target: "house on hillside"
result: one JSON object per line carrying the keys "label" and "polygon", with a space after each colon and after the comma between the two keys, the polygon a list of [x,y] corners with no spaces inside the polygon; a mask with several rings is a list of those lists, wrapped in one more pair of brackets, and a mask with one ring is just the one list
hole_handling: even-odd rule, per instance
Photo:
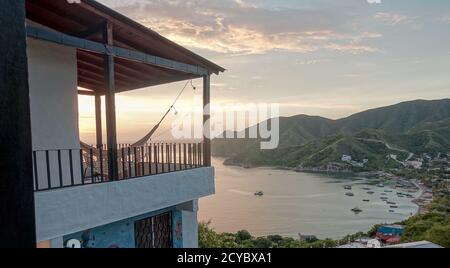
{"label": "house on hillside", "polygon": [[[86,0],[71,4],[67,1],[41,0],[26,0],[26,23],[32,135],[36,225],[38,247],[47,248],[77,247],[90,248],[143,248],[198,247],[197,219],[198,199],[215,193],[214,169],[211,165],[211,155],[210,140],[206,138],[201,143],[157,144],[142,143],[137,146],[118,144],[116,124],[115,94],[168,83],[199,78],[203,79],[203,105],[208,105],[210,100],[210,76],[225,71],[221,67],[93,0]],[[95,97],[97,146],[91,147],[80,143],[78,120],[78,94]],[[106,117],[102,118],[102,97],[105,97]],[[106,121],[107,128],[102,130],[102,120]],[[106,133],[107,141],[102,142],[102,133]],[[204,118],[206,124],[210,119],[207,113]],[[207,133],[210,127],[205,127],[205,137]]]}
{"label": "house on hillside", "polygon": [[341,160],[343,162],[348,162],[352,161],[352,156],[348,155],[342,155]]}

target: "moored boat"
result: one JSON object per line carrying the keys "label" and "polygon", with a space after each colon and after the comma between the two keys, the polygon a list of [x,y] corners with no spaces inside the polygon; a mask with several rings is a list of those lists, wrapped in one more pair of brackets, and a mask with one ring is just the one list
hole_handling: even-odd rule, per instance
{"label": "moored boat", "polygon": [[350,210],[357,214],[358,213],[363,212],[363,210],[358,207],[356,207]]}
{"label": "moored boat", "polygon": [[262,191],[258,191],[257,193],[256,191],[254,195],[257,196],[263,196],[264,194]]}

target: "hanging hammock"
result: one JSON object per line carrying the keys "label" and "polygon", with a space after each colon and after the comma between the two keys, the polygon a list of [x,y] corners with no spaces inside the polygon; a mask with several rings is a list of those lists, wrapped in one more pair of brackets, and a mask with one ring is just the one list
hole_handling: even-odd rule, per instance
{"label": "hanging hammock", "polygon": [[[192,80],[188,80],[173,102],[167,111],[163,116],[156,126],[153,127],[150,132],[146,134],[143,138],[138,141],[130,146],[131,147],[138,147],[143,146],[148,143],[148,142],[159,128],[168,115],[171,111],[171,110],[175,108],[175,105],[178,101],[186,89],[189,83],[191,84],[193,89],[195,90],[196,88],[193,84]],[[80,140],[81,148],[81,149],[86,150],[95,149],[95,147],[89,145],[81,141]]]}

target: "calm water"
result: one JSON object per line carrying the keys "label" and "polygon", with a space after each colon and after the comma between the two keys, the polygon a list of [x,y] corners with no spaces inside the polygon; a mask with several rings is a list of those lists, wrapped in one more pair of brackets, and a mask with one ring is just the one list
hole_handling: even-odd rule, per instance
{"label": "calm water", "polygon": [[[362,231],[368,231],[374,224],[383,223],[391,223],[408,218],[412,214],[416,213],[418,208],[410,199],[397,197],[396,190],[388,194],[384,191],[393,189],[377,187],[374,182],[364,178],[346,177],[342,176],[338,177],[316,174],[303,173],[265,168],[247,169],[223,166],[222,161],[214,158],[213,162],[216,169],[216,195],[201,199],[199,217],[201,221],[212,220],[212,225],[218,232],[235,232],[239,230],[246,229],[256,236],[275,234],[297,237],[299,233],[306,235],[315,235],[321,238],[336,238]],[[392,208],[379,198],[384,196],[388,197],[389,201],[396,202],[398,207],[394,213],[389,212]],[[359,214],[355,214],[350,210],[357,206],[364,211]],[[264,197],[258,197],[253,194],[257,191],[264,191]],[[371,195],[366,192],[365,187],[369,187],[375,194]],[[345,190],[344,185],[352,185],[353,190]],[[347,192],[355,193],[354,197],[345,196]],[[362,201],[369,198],[369,203]]]}

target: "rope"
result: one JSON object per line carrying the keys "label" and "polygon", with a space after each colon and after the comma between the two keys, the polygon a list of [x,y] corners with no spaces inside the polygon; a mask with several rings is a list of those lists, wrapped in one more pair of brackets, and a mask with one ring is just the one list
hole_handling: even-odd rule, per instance
{"label": "rope", "polygon": [[175,104],[176,104],[183,93],[187,87],[190,82],[192,85],[192,80],[189,81],[188,80],[173,102],[167,111],[155,127],[145,136],[142,139],[135,143],[130,146],[133,147],[139,147],[145,145],[151,139],[154,134],[159,128],[162,123],[168,115],[172,109],[174,109]]}
{"label": "rope", "polygon": [[[139,147],[145,145],[150,140],[171,111],[171,110],[175,108],[175,104],[176,104],[184,92],[189,84],[189,82],[194,90],[197,88],[193,85],[193,80],[188,80],[184,86],[180,91],[176,97],[173,103],[172,103],[167,111],[160,120],[156,126],[154,126],[152,130],[148,133],[141,139],[135,143],[130,146],[133,147]],[[84,142],[80,142],[82,149],[88,150],[91,149],[95,149],[95,147],[90,146]],[[164,134],[171,130],[172,129],[169,129],[159,134],[157,137],[161,137]]]}

